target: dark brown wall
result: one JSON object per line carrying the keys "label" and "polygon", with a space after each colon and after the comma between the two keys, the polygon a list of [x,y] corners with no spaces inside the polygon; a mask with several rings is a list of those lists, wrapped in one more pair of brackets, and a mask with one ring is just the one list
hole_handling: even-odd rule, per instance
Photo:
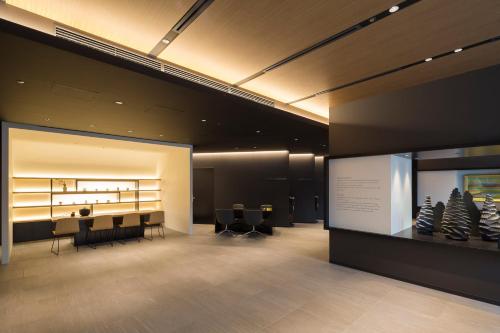
{"label": "dark brown wall", "polygon": [[466,157],[456,158],[435,159],[423,160],[417,160],[417,167],[418,171],[454,170],[481,169],[500,168],[500,154],[495,156]]}
{"label": "dark brown wall", "polygon": [[288,152],[279,153],[251,154],[224,154],[194,155],[193,168],[214,168],[214,174],[215,208],[231,208],[233,203],[243,203],[248,208],[257,208],[262,204],[273,204],[272,224],[276,226],[288,226],[288,198],[290,187],[288,179],[289,163]]}
{"label": "dark brown wall", "polygon": [[386,94],[370,97],[330,109],[330,119],[334,119],[336,123],[330,124],[330,155],[375,154],[412,151],[441,147],[454,147],[500,143],[500,111],[499,107],[500,85],[500,65],[492,67]]}
{"label": "dark brown wall", "polygon": [[314,156],[312,155],[299,154],[297,155],[291,154],[289,161],[290,194],[290,195],[295,197],[295,208],[293,222],[298,223],[310,223],[316,221],[316,216],[314,208],[314,197],[315,193],[314,180]]}

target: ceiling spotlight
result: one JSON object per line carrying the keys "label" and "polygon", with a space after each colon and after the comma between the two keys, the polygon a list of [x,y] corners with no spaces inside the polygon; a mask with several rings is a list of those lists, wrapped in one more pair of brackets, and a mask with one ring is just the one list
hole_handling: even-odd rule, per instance
{"label": "ceiling spotlight", "polygon": [[163,137],[163,134],[158,135],[161,137]]}
{"label": "ceiling spotlight", "polygon": [[458,48],[454,50],[454,53],[457,53],[462,51],[464,49],[460,48]]}
{"label": "ceiling spotlight", "polygon": [[130,133],[133,133],[133,130],[129,130],[126,132]]}
{"label": "ceiling spotlight", "polygon": [[201,122],[207,122],[207,120],[206,119],[202,119]]}
{"label": "ceiling spotlight", "polygon": [[47,117],[46,119],[45,117],[45,121],[50,121],[51,119]]}
{"label": "ceiling spotlight", "polygon": [[25,81],[21,80],[17,80],[16,83],[21,85],[25,83]]}
{"label": "ceiling spotlight", "polygon": [[395,5],[393,6],[389,9],[390,14],[391,13],[394,13],[398,11],[399,10],[399,6]]}
{"label": "ceiling spotlight", "polygon": [[298,138],[294,138],[294,142],[295,140],[296,142],[300,140]]}
{"label": "ceiling spotlight", "polygon": [[169,40],[165,39],[163,39],[162,42],[163,43],[168,45],[170,42]]}
{"label": "ceiling spotlight", "polygon": [[118,105],[123,105],[123,102],[121,101],[115,101],[114,103]]}
{"label": "ceiling spotlight", "polygon": [[428,58],[427,59],[426,57],[425,62],[429,62],[434,59],[431,57]]}
{"label": "ceiling spotlight", "polygon": [[253,146],[253,149],[257,149],[257,146]]}
{"label": "ceiling spotlight", "polygon": [[259,134],[262,132],[260,130],[256,130],[256,133]]}

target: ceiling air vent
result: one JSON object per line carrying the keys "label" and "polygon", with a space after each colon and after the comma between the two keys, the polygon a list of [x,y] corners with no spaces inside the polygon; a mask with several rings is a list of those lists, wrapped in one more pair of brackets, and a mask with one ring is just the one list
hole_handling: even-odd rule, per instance
{"label": "ceiling air vent", "polygon": [[272,100],[264,98],[259,96],[228,85],[201,76],[178,68],[170,65],[164,64],[164,71],[169,74],[203,85],[215,89],[247,99],[263,104],[274,107],[274,103]]}
{"label": "ceiling air vent", "polygon": [[167,73],[175,76],[184,79],[224,92],[244,98],[262,104],[269,106],[274,107],[274,101],[262,97],[228,85],[175,67],[161,62],[106,43],[61,27],[56,27],[56,36],[103,52],[118,57]]}
{"label": "ceiling air vent", "polygon": [[89,47],[133,62],[138,63],[151,68],[161,71],[162,62],[157,61],[149,58],[105,43],[83,35],[60,27],[56,27],[56,36]]}
{"label": "ceiling air vent", "polygon": [[164,65],[164,71],[169,74],[188,80],[194,82],[222,91],[228,92],[228,86],[219,82],[212,80],[206,78],[192,73],[169,65]]}
{"label": "ceiling air vent", "polygon": [[274,103],[272,100],[265,98],[259,96],[242,90],[237,88],[231,87],[229,89],[229,93],[244,98],[263,104],[274,107]]}

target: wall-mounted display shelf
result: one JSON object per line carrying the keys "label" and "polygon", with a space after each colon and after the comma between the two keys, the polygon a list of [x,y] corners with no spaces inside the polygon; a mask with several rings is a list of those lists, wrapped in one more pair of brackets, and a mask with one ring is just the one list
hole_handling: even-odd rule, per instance
{"label": "wall-mounted display shelf", "polygon": [[126,212],[156,210],[161,208],[160,185],[160,179],[99,179],[77,178],[41,178],[13,177],[13,222],[20,222],[48,220],[54,217],[70,216],[73,211],[78,217],[80,209],[86,207],[90,209],[92,214],[104,214],[118,212]]}

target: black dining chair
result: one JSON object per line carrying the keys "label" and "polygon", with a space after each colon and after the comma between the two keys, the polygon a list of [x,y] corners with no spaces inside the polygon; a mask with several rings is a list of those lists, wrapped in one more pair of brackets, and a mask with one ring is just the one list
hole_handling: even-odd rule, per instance
{"label": "black dining chair", "polygon": [[233,210],[231,209],[216,209],[216,221],[220,224],[224,225],[225,226],[224,230],[223,230],[217,234],[217,237],[225,233],[230,233],[232,236],[236,234],[234,231],[229,229],[229,226],[235,223],[234,214]]}
{"label": "black dining chair", "polygon": [[242,236],[249,236],[253,234],[265,236],[264,234],[256,230],[256,226],[260,225],[264,220],[263,217],[263,211],[260,209],[255,209],[249,210],[245,209],[243,212],[244,218],[245,223],[252,226],[252,230],[243,234]]}
{"label": "black dining chair", "polygon": [[243,219],[243,211],[245,208],[244,204],[238,203],[234,204],[233,203],[232,209],[233,207],[234,218],[237,219]]}

